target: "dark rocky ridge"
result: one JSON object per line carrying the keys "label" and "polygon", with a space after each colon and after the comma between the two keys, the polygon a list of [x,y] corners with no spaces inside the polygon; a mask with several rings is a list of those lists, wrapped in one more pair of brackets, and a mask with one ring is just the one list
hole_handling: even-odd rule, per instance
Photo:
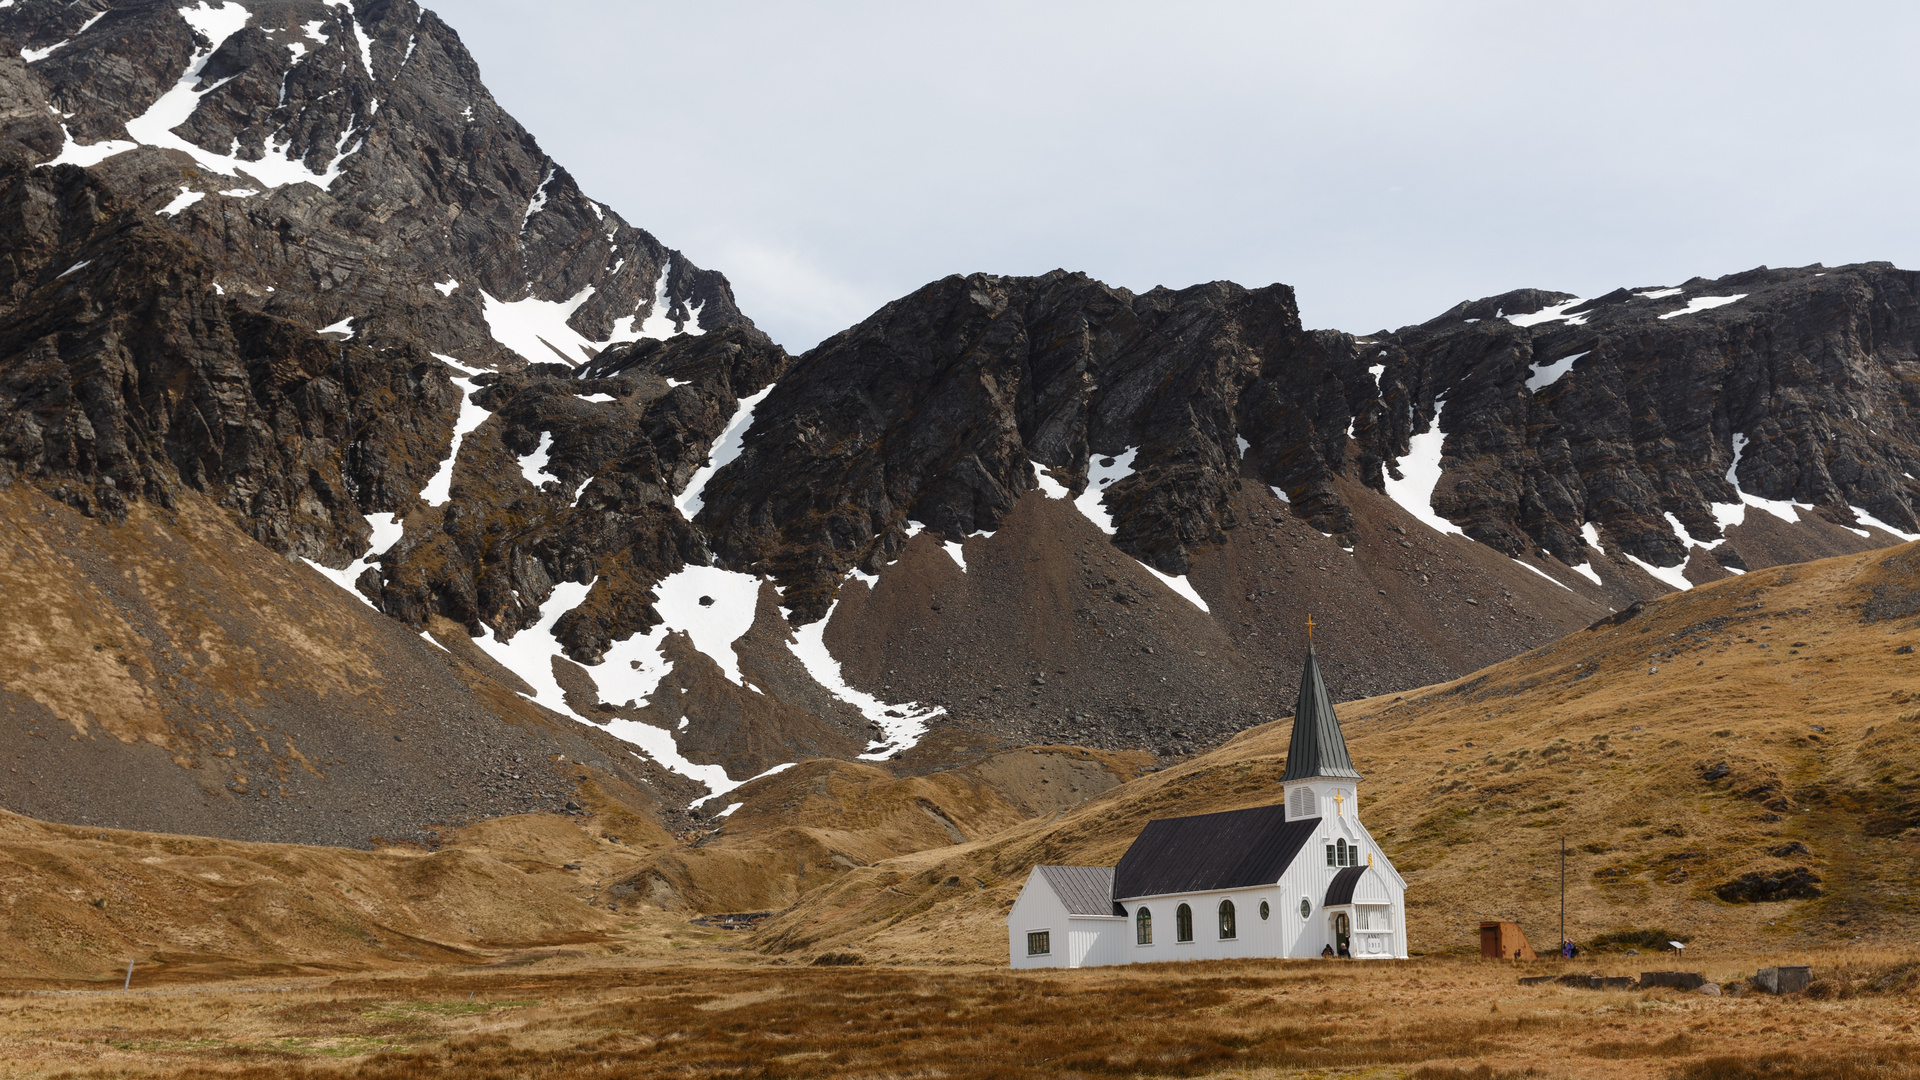
{"label": "dark rocky ridge", "polygon": [[[0,11],[0,33],[47,56],[0,66],[0,483],[21,482],[93,517],[102,546],[132,545],[141,514],[215,503],[266,550],[341,566],[370,547],[369,514],[404,518],[404,533],[357,582],[412,648],[425,628],[452,651],[465,688],[380,700],[429,711],[442,736],[538,712],[464,635],[529,633],[559,582],[594,586],[557,624],[557,676],[573,713],[670,729],[681,754],[740,778],[803,755],[853,756],[870,736],[858,711],[814,683],[787,647],[794,627],[819,621],[850,684],[890,700],[938,703],[948,715],[896,768],[927,772],[1004,743],[1062,741],[1186,754],[1288,709],[1305,611],[1322,618],[1322,657],[1339,696],[1389,692],[1458,675],[1540,644],[1667,587],[1619,556],[1686,568],[1690,581],[1892,541],[1846,531],[1851,504],[1912,530],[1914,275],[1882,266],[1759,272],[1684,286],[1686,296],[1749,294],[1735,304],[1661,321],[1683,302],[1616,293],[1529,328],[1499,318],[1573,298],[1529,289],[1464,304],[1434,322],[1368,338],[1302,328],[1290,288],[1212,284],[1136,295],[1077,274],[951,277],[917,290],[796,360],[741,317],[725,284],[588,198],[489,97],[455,34],[408,0],[255,0],[249,23],[207,57],[199,106],[176,131],[196,145],[341,168],[337,182],[271,185],[210,170],[200,153],[140,147],[83,169],[35,167],[67,146],[56,111],[81,144],[116,138],[210,46],[167,4],[28,1]],[[601,700],[609,646],[660,623],[657,586],[681,567],[712,563],[765,578],[735,684],[684,638],[669,639],[665,692],[643,703]],[[693,332],[586,353],[560,340],[519,357],[491,339],[484,298],[565,302],[588,290],[568,333],[606,342],[620,319],[650,317]],[[1437,413],[1448,439],[1434,507],[1479,542],[1439,536],[1380,492]],[[1750,437],[1738,474],[1746,491],[1815,504],[1818,515],[1793,526],[1756,511],[1713,553],[1673,536],[1665,514],[1711,541],[1735,431]],[[674,503],[745,400],[767,389],[740,456],[713,478],[693,522]],[[1091,464],[1135,448],[1134,472],[1107,491],[1112,540],[1040,484],[1082,489]],[[429,506],[420,493],[447,455],[465,384],[435,354],[491,370],[470,380],[484,419],[458,442],[448,502]],[[605,774],[682,805],[698,786],[603,750]],[[302,714],[303,740],[349,739],[374,713]],[[304,601],[262,600],[255,633],[292,638]],[[1538,394],[1525,388],[1531,365],[1586,351],[1570,372]],[[481,810],[551,804],[554,779],[507,792]],[[186,740],[186,712],[237,706],[179,697],[170,737]],[[1204,612],[1146,570],[1187,576]],[[319,684],[290,661],[272,669],[299,690]],[[596,729],[547,715],[556,730],[610,742]],[[352,316],[351,341],[314,332]],[[521,464],[546,447],[545,480]],[[203,198],[164,217],[183,190]]]}
{"label": "dark rocky ridge", "polygon": [[[757,413],[744,453],[712,482],[699,522],[730,563],[761,568],[783,584],[802,619],[820,617],[848,568],[876,568],[902,546],[910,518],[950,540],[998,526],[1041,462],[1078,492],[1091,458],[1139,447],[1134,473],[1107,493],[1120,548],[1166,573],[1185,574],[1195,555],[1241,521],[1230,495],[1249,480],[1287,492],[1291,512],[1351,547],[1355,519],[1337,477],[1384,492],[1385,472],[1439,416],[1446,454],[1433,508],[1476,540],[1510,556],[1542,550],[1576,567],[1594,557],[1580,533],[1589,521],[1620,549],[1658,568],[1687,564],[1695,544],[1723,539],[1711,504],[1740,502],[1727,478],[1735,433],[1748,437],[1739,477],[1749,494],[1812,504],[1822,519],[1857,529],[1854,504],[1901,530],[1920,531],[1913,509],[1920,306],[1914,274],[1871,263],[1834,270],[1757,271],[1683,286],[1687,297],[1747,294],[1732,304],[1662,320],[1687,299],[1648,300],[1622,290],[1569,311],[1582,321],[1517,326],[1494,313],[1574,298],[1530,289],[1469,304],[1425,325],[1366,338],[1302,330],[1286,286],[1251,291],[1223,283],[1135,295],[1062,271],[1036,278],[951,277],[912,294],[801,357]],[[1581,353],[1573,370],[1536,394],[1525,387],[1533,366]],[[1780,561],[1731,544],[1713,558],[1736,569]],[[1673,513],[1691,536],[1676,536],[1664,517]]]}
{"label": "dark rocky ridge", "polygon": [[[1139,447],[1135,473],[1108,493],[1121,548],[1168,573],[1184,574],[1194,548],[1219,538],[1233,514],[1229,494],[1237,464],[1235,414],[1251,389],[1252,409],[1277,422],[1272,455],[1286,455],[1297,490],[1330,477],[1325,459],[1340,456],[1349,389],[1310,359],[1317,343],[1302,332],[1289,287],[1251,291],[1226,283],[1134,296],[1078,274],[1056,272],[1037,279],[947,278],[902,299],[808,353],[761,407],[743,453],[714,479],[699,521],[729,562],[762,568],[781,583],[804,621],[824,614],[834,584],[854,565],[871,570],[900,550],[911,518],[948,540],[997,527],[1020,494],[1035,487],[1033,462],[1059,467],[1078,490],[1091,459]],[[1331,442],[1314,419],[1341,416]]]}
{"label": "dark rocky ridge", "polygon": [[[1920,275],[1875,263],[1838,268],[1758,269],[1713,280],[1690,279],[1681,294],[1651,300],[1624,289],[1568,310],[1585,322],[1549,322],[1528,328],[1454,313],[1391,336],[1406,365],[1419,389],[1417,410],[1444,396],[1448,465],[1434,505],[1476,539],[1509,553],[1539,547],[1572,564],[1583,560],[1580,525],[1592,520],[1627,551],[1659,567],[1685,563],[1691,546],[1663,518],[1673,513],[1693,537],[1711,541],[1722,536],[1709,504],[1739,501],[1727,477],[1736,432],[1749,438],[1738,471],[1742,490],[1761,497],[1812,504],[1824,519],[1856,527],[1855,505],[1904,532],[1920,531],[1914,508],[1920,484],[1911,477],[1920,461]],[[1566,375],[1537,394],[1524,389],[1531,366],[1584,353]],[[1692,298],[1739,295],[1735,303],[1665,319]],[[1511,294],[1479,304],[1514,303]]]}
{"label": "dark rocky ridge", "polygon": [[320,340],[302,325],[234,303],[215,289],[217,269],[150,213],[127,205],[93,175],[72,165],[0,175],[0,240],[9,255],[0,265],[0,355],[6,358],[0,377],[0,482],[22,476],[85,513],[122,521],[131,497],[171,508],[182,485],[201,492],[230,510],[256,539],[282,552],[366,548],[367,527],[362,516],[411,500],[434,468],[459,397],[439,363],[414,344],[375,350]]}

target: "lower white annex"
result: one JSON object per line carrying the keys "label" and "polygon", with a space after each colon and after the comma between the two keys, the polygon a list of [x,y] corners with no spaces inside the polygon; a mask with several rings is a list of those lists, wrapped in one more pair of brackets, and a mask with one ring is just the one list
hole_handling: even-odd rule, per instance
{"label": "lower white annex", "polygon": [[1406,958],[1405,883],[1359,820],[1355,772],[1310,648],[1302,678],[1280,804],[1149,822],[1115,867],[1035,866],[1007,917],[1010,965],[1015,969],[1101,966],[1141,962],[1245,958]]}

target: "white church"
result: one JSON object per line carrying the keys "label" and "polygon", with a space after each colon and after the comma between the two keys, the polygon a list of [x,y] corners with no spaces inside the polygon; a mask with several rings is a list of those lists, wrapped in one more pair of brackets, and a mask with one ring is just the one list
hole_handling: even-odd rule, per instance
{"label": "white church", "polygon": [[1405,883],[1358,818],[1358,780],[1310,643],[1294,718],[1280,804],[1150,822],[1114,867],[1035,866],[1007,918],[1012,968],[1105,966],[1141,962],[1244,958],[1305,958],[1406,959]]}

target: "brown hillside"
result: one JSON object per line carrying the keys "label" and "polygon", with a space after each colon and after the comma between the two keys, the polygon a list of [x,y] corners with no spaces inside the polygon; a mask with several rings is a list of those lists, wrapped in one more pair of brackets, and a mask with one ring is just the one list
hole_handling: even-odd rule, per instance
{"label": "brown hillside", "polygon": [[[1631,609],[1548,647],[1453,683],[1342,705],[1368,823],[1410,880],[1409,917],[1416,951],[1470,949],[1480,917],[1516,918],[1540,941],[1555,932],[1558,838],[1569,843],[1569,930],[1580,939],[1628,926],[1663,926],[1713,954],[1899,938],[1912,933],[1920,779],[1912,743],[1920,701],[1909,701],[1920,590],[1920,545],[1755,573]],[[1147,819],[1258,804],[1275,799],[1289,725],[1281,720],[1171,769],[1151,772],[1151,756],[1054,746],[990,754],[965,767],[904,777],[874,765],[818,759],[744,786],[675,838],[604,790],[604,776],[575,773],[588,818],[531,815],[484,823],[445,837],[445,850],[360,852],[131,833],[0,818],[0,894],[7,899],[0,967],[14,979],[102,979],[133,957],[147,978],[497,960],[500,947],[607,934],[606,951],[673,951],[690,913],[777,910],[750,941],[775,955],[857,952],[876,960],[1001,963],[1002,915],[1034,862],[1111,863]]]}
{"label": "brown hillside", "polygon": [[489,822],[439,852],[393,849],[371,852],[79,828],[37,822],[0,811],[0,895],[5,897],[4,933],[0,933],[0,975],[8,986],[120,978],[131,959],[141,984],[265,974],[319,973],[431,964],[481,963],[501,948],[602,938],[620,922],[574,897],[605,857],[568,819],[544,814]]}
{"label": "brown hillside", "polygon": [[[1341,706],[1352,753],[1361,770],[1364,818],[1408,878],[1410,935],[1416,952],[1471,948],[1478,919],[1517,919],[1542,941],[1557,932],[1559,839],[1568,844],[1568,932],[1579,939],[1627,926],[1662,926],[1707,948],[1807,944],[1840,939],[1895,939],[1914,932],[1920,825],[1920,701],[1910,641],[1920,640],[1920,544],[1753,573],[1631,608],[1557,643],[1451,683]],[[1220,749],[1124,785],[1057,817],[1030,820],[988,840],[907,855],[853,871],[764,926],[758,944],[772,952],[857,950],[877,959],[987,961],[1004,956],[1003,916],[1033,863],[1112,863],[1148,819],[1273,802],[1290,729],[1285,720],[1250,730]]]}
{"label": "brown hillside", "polygon": [[[584,767],[637,809],[652,813],[656,772],[598,729],[560,718],[511,692],[498,668],[469,646],[459,657],[373,610],[315,572],[246,538],[223,510],[190,491],[178,494],[173,510],[137,503],[118,526],[94,520],[22,483],[0,491],[0,784],[5,808],[29,817],[91,827],[364,847],[374,838],[427,842],[442,828],[492,816],[564,810]],[[660,790],[671,799],[689,785],[669,776]]]}

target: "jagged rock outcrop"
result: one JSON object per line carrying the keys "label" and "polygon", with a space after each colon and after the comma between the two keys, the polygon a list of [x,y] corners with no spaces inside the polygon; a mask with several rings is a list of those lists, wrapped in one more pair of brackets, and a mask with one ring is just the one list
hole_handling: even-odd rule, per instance
{"label": "jagged rock outcrop", "polygon": [[[554,631],[574,660],[597,664],[610,643],[659,624],[650,587],[687,564],[711,562],[706,538],[677,511],[675,500],[745,399],[774,381],[786,367],[786,353],[750,327],[733,327],[700,336],[686,335],[609,351],[578,372],[559,364],[531,365],[519,371],[478,375],[476,401],[493,415],[462,442],[448,506],[412,511],[404,540],[381,556],[385,575],[377,597],[382,608],[414,625],[436,614],[461,623],[476,635],[494,630],[506,637],[536,621],[555,581],[595,582],[583,605],[562,616]],[[537,455],[545,457],[540,472],[521,464]]]}
{"label": "jagged rock outcrop", "polygon": [[[60,113],[68,137],[50,150],[91,167],[131,202],[169,214],[172,226],[219,266],[221,285],[270,313],[318,328],[350,320],[355,341],[377,347],[414,341],[483,368],[589,359],[593,346],[688,328],[745,325],[723,276],[700,269],[580,191],[575,181],[492,99],[453,28],[410,0],[362,0],[357,4],[272,0],[179,9],[165,2],[101,4],[26,3],[0,11],[0,35],[31,51],[25,68],[0,65],[0,118]],[[17,134],[14,152],[46,161],[45,124]]]}
{"label": "jagged rock outcrop", "polygon": [[782,584],[802,620],[818,618],[849,567],[873,570],[901,550],[913,520],[948,540],[997,528],[1020,494],[1036,486],[1035,466],[1049,467],[1075,491],[1085,488],[1090,461],[1131,454],[1132,471],[1105,491],[1119,547],[1165,573],[1186,574],[1192,552],[1238,522],[1231,493],[1238,485],[1237,430],[1257,431],[1256,453],[1312,514],[1344,456],[1345,427],[1358,397],[1372,391],[1363,367],[1330,364],[1329,347],[1353,351],[1350,341],[1302,333],[1291,288],[1248,290],[1226,282],[1136,295],[1058,270],[1040,278],[954,277],[929,285],[807,353],[758,410],[743,453],[712,481],[699,522],[728,561],[762,568]]}
{"label": "jagged rock outcrop", "polygon": [[[1761,269],[1667,289],[1622,290],[1573,306],[1565,294],[1510,294],[1464,307],[1392,336],[1411,372],[1423,406],[1445,399],[1446,475],[1434,495],[1434,508],[1477,540],[1511,553],[1539,547],[1574,565],[1589,558],[1581,528],[1591,521],[1624,550],[1656,566],[1680,566],[1698,542],[1710,544],[1725,536],[1712,507],[1742,503],[1729,476],[1739,441],[1738,488],[1752,496],[1808,504],[1827,521],[1860,529],[1856,507],[1904,532],[1920,531],[1914,508],[1920,489],[1912,474],[1920,459],[1920,275],[1875,263],[1837,268]],[[1565,306],[1563,316],[1523,326],[1490,316],[1489,307],[1514,315],[1547,301]],[[1715,554],[1734,568],[1780,559],[1739,560],[1740,543]]]}
{"label": "jagged rock outcrop", "polygon": [[[786,586],[802,620],[821,614],[848,568],[874,569],[898,552],[914,520],[949,540],[997,526],[1019,494],[1037,483],[1030,462],[1058,467],[1060,481],[1081,491],[1090,459],[1134,452],[1130,471],[1104,495],[1122,549],[1165,573],[1185,574],[1194,554],[1236,523],[1230,493],[1253,480],[1285,493],[1293,513],[1351,546],[1355,517],[1332,483],[1341,476],[1384,493],[1419,436],[1438,426],[1445,438],[1428,510],[1509,557],[1542,550],[1575,567],[1597,557],[1585,530],[1654,567],[1679,567],[1700,550],[1709,575],[1785,561],[1764,539],[1723,545],[1729,511],[1744,511],[1741,494],[1811,505],[1818,517],[1868,536],[1852,506],[1901,531],[1920,530],[1913,508],[1920,311],[1913,274],[1876,264],[1834,270],[1755,271],[1667,290],[1618,293],[1576,305],[1568,295],[1527,289],[1460,306],[1436,321],[1368,338],[1302,330],[1286,287],[1249,291],[1224,283],[1136,296],[1077,275],[948,278],[900,300],[802,357],[757,413],[744,453],[714,480],[700,523],[729,561],[763,568]],[[1740,491],[1728,479],[1738,441]]]}
{"label": "jagged rock outcrop", "polygon": [[451,407],[459,400],[441,365],[417,346],[379,349],[325,342],[297,323],[245,307],[219,292],[216,269],[149,212],[126,204],[89,173],[72,165],[0,175],[0,240],[9,254],[0,264],[0,411],[0,479],[24,478],[88,514],[122,521],[131,497],[170,507],[183,484],[229,509],[252,536],[276,550],[335,550],[367,545],[363,513],[390,511],[418,493],[451,431]]}

